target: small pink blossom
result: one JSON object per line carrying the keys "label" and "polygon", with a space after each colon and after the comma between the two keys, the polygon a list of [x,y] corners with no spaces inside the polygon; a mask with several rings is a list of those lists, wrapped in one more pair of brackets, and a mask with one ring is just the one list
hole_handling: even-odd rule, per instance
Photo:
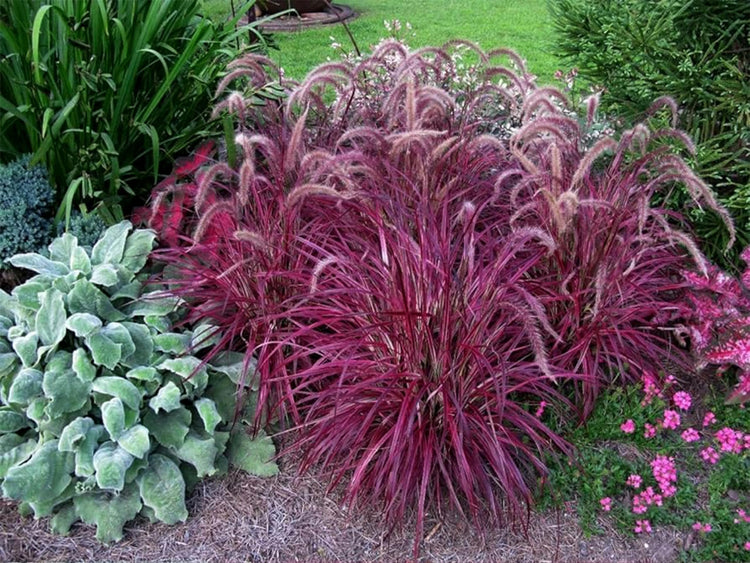
{"label": "small pink blossom", "polygon": [[650,524],[649,520],[637,520],[636,525],[634,529],[635,533],[652,533],[652,528]]}
{"label": "small pink blossom", "polygon": [[744,547],[744,548],[746,551],[750,551],[750,542],[745,542]]}
{"label": "small pink blossom", "polygon": [[712,527],[711,524],[707,523],[702,523],[698,521],[697,521],[692,525],[692,529],[701,532],[707,533],[712,531]]}
{"label": "small pink blossom", "polygon": [[702,459],[706,462],[711,464],[715,464],[718,462],[720,455],[715,449],[711,447],[704,448],[706,449],[701,450],[700,455]]}
{"label": "small pink blossom", "polygon": [[644,433],[644,437],[648,439],[655,437],[656,433],[656,427],[648,423],[647,422],[644,426],[645,428]]}
{"label": "small pink blossom", "polygon": [[628,419],[628,420],[621,424],[620,427],[621,431],[622,431],[627,434],[632,434],[635,430],[635,425],[633,420],[632,419]]}
{"label": "small pink blossom", "polygon": [[696,430],[692,428],[689,428],[682,432],[681,437],[684,441],[688,443],[698,441],[700,438],[700,436]]}
{"label": "small pink blossom", "polygon": [[626,484],[636,489],[639,489],[642,483],[642,478],[640,475],[636,474],[631,474],[628,478],[626,482]]}
{"label": "small pink blossom", "polygon": [[[750,522],[750,516],[742,509],[737,509],[737,513],[742,520],[746,523]],[[739,523],[740,519],[736,519],[735,518],[734,523]]]}
{"label": "small pink blossom", "polygon": [[661,396],[661,391],[658,386],[655,377],[652,375],[647,373],[642,376],[642,379],[644,387],[644,392],[645,396],[641,403],[642,406],[645,406],[651,403],[654,397]]}
{"label": "small pink blossom", "polygon": [[664,411],[664,416],[663,427],[669,429],[677,429],[680,424],[680,416],[677,412],[673,410],[668,409]]}
{"label": "small pink blossom", "polygon": [[716,422],[716,418],[714,413],[710,411],[704,415],[703,422],[702,424],[704,428]]}
{"label": "small pink blossom", "polygon": [[716,432],[715,437],[719,442],[721,451],[736,453],[740,453],[742,449],[744,441],[742,432],[734,430],[728,427],[726,427]]}
{"label": "small pink blossom", "polygon": [[674,394],[673,399],[674,404],[679,408],[684,411],[689,410],[692,404],[692,398],[690,394],[684,391],[679,391]]}
{"label": "small pink blossom", "polygon": [[600,503],[603,510],[607,512],[611,511],[611,503],[612,501],[610,497],[605,497],[601,499],[600,498]]}
{"label": "small pink blossom", "polygon": [[539,405],[535,413],[535,417],[537,418],[541,418],[547,405],[546,401],[542,400]]}

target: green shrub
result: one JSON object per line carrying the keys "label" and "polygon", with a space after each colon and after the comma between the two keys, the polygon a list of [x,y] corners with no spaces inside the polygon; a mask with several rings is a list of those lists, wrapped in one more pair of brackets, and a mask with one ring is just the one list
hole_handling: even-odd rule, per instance
{"label": "green shrub", "polygon": [[9,294],[0,292],[0,477],[3,496],[22,502],[20,508],[33,511],[36,517],[52,515],[51,528],[64,534],[77,519],[97,526],[97,538],[105,543],[121,539],[123,525],[140,513],[169,524],[186,520],[185,490],[194,480],[224,471],[230,454],[244,469],[263,475],[276,473],[276,465],[267,461],[275,451],[270,439],[262,434],[252,440],[242,431],[230,435],[228,424],[234,417],[234,389],[247,363],[228,353],[207,365],[194,355],[214,342],[210,326],[173,332],[177,301],[152,287],[144,293],[143,270],[155,238],[153,231],[132,230],[130,223],[124,221],[108,229],[89,253],[68,233],[49,244],[49,255],[19,254],[9,260],[15,266],[33,270],[38,274]]}
{"label": "green shrub", "polygon": [[[98,214],[92,213],[83,213],[79,211],[74,211],[71,215],[67,232],[75,236],[78,241],[79,245],[89,248],[94,246],[94,245],[105,230],[107,226],[103,219]],[[65,222],[58,222],[58,235],[62,235],[65,231]]]}
{"label": "green shrub", "polygon": [[[6,161],[22,153],[33,152],[33,162],[44,162],[56,191],[57,219],[69,219],[71,211],[83,202],[89,209],[97,207],[110,224],[121,217],[134,203],[142,204],[162,170],[170,168],[174,158],[189,149],[204,135],[220,133],[222,126],[210,118],[213,91],[227,64],[245,50],[239,40],[257,32],[253,24],[237,28],[236,23],[253,2],[248,2],[233,20],[218,24],[200,16],[200,0],[0,0],[0,161]],[[261,41],[247,48],[258,49],[265,44]]]}
{"label": "green shrub", "polygon": [[[690,214],[709,257],[736,271],[738,254],[750,241],[750,63],[750,4],[745,0],[657,0],[649,2],[638,0],[549,0],[554,17],[559,54],[578,67],[581,77],[606,89],[601,99],[605,110],[633,120],[642,116],[655,98],[669,94],[681,107],[680,125],[696,140],[697,151],[692,164],[711,185],[734,215],[738,229],[738,244],[732,254],[724,256],[723,249],[728,239],[719,218],[709,212],[696,211]],[[671,203],[678,208],[684,200],[684,193],[677,192]]]}
{"label": "green shrub", "polygon": [[[37,251],[49,242],[52,236],[52,224],[49,218],[54,193],[49,184],[45,170],[42,166],[29,166],[29,156],[24,156],[5,166],[0,165],[0,261],[8,258],[17,253]],[[4,266],[0,263],[0,269]]]}

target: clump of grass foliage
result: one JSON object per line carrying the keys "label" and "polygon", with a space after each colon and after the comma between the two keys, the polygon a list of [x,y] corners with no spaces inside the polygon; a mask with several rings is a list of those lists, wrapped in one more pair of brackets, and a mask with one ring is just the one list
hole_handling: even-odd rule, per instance
{"label": "clump of grass foliage", "polygon": [[[370,56],[317,67],[281,104],[256,105],[233,90],[215,110],[235,116],[237,134],[218,152],[206,145],[154,191],[148,221],[165,234],[157,258],[167,263],[165,283],[187,303],[189,322],[211,322],[222,337],[215,350],[244,350],[247,362],[258,362],[258,422],[277,418],[294,429],[291,448],[302,451],[302,469],[315,468],[330,476],[331,487],[344,483],[348,502],[379,502],[387,523],[397,526],[409,510],[417,510],[416,554],[428,510],[442,511],[447,502],[478,525],[523,521],[536,484],[548,472],[542,458],[550,451],[570,453],[567,442],[537,414],[545,406],[562,417],[586,417],[600,391],[616,383],[639,381],[641,371],[661,372],[666,362],[684,359],[669,334],[689,311],[681,303],[688,284],[678,274],[683,268],[705,269],[705,260],[675,213],[651,204],[656,194],[680,181],[692,196],[725,215],[706,186],[659,138],[668,137],[693,148],[689,138],[670,127],[653,134],[643,123],[615,138],[601,137],[591,144],[585,134],[595,118],[597,97],[587,100],[588,111],[579,119],[560,90],[537,87],[516,54],[503,50],[486,53],[462,41],[413,51],[393,39],[380,44]],[[252,56],[235,62],[220,90],[242,76],[259,85],[268,82],[268,60]],[[455,53],[471,63],[469,80],[458,76]]]}

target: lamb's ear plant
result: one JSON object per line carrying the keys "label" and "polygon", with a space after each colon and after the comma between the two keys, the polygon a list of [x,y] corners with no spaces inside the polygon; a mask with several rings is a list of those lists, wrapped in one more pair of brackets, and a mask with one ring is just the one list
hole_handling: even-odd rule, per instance
{"label": "lamb's ear plant", "polygon": [[134,230],[129,222],[122,222],[107,229],[89,253],[68,233],[51,242],[48,254],[19,254],[8,260],[14,265],[38,273],[10,294],[0,292],[0,478],[3,496],[20,502],[20,508],[38,517],[51,516],[51,529],[64,534],[77,519],[97,526],[97,538],[104,543],[122,539],[123,525],[140,514],[170,524],[186,520],[185,490],[198,479],[225,472],[230,457],[246,470],[259,475],[274,475],[278,468],[269,460],[275,452],[271,439],[261,433],[252,440],[238,424],[236,432],[230,432],[234,414],[234,389],[240,378],[253,382],[244,372],[252,368],[241,355],[223,354],[206,363],[198,356],[215,342],[212,326],[202,325],[190,330],[176,328],[178,300],[145,283],[144,269],[156,235],[149,230]]}

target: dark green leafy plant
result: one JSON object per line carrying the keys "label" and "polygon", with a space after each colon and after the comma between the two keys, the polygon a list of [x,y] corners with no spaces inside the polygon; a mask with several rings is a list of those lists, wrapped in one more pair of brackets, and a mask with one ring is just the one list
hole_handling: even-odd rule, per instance
{"label": "dark green leafy plant", "polygon": [[[738,248],[725,256],[724,251],[729,238],[718,217],[709,211],[697,210],[690,212],[698,235],[709,257],[736,272],[739,253],[750,241],[750,128],[750,4],[744,0],[731,0],[719,3],[709,0],[658,0],[651,2],[635,0],[550,0],[550,6],[555,19],[559,53],[577,66],[583,79],[606,88],[601,101],[606,111],[634,120],[641,117],[656,97],[669,94],[680,106],[680,126],[696,140],[697,152],[691,161],[697,172],[707,180],[733,214],[737,227]],[[681,209],[686,198],[683,191],[677,190],[670,204]]]}
{"label": "dark green leafy plant", "polygon": [[[54,194],[49,184],[45,170],[42,166],[29,166],[29,156],[24,156],[5,166],[0,165],[0,260],[4,260],[19,252],[39,251],[52,238],[52,223],[49,217]],[[0,262],[0,270],[6,265]]]}
{"label": "dark green leafy plant", "polygon": [[[253,4],[248,1],[231,21],[218,24],[200,16],[200,0],[90,0],[73,2],[65,0],[0,0],[0,162],[26,152],[33,152],[33,162],[45,163],[56,191],[57,219],[69,220],[71,210],[83,202],[89,209],[96,208],[110,223],[122,217],[122,211],[143,200],[163,169],[201,137],[221,130],[220,124],[210,118],[212,92],[227,63],[247,49],[261,49],[265,45],[254,24],[237,27],[238,20]],[[239,41],[250,33],[262,40],[244,48]]]}
{"label": "dark green leafy plant", "polygon": [[21,254],[9,259],[14,266],[33,270],[38,274],[11,293],[0,292],[0,477],[3,497],[21,501],[21,508],[32,511],[36,517],[52,516],[51,529],[64,534],[77,519],[97,526],[97,538],[104,542],[119,541],[124,524],[139,514],[170,524],[186,520],[185,489],[198,479],[225,471],[229,455],[244,469],[263,476],[276,473],[277,465],[268,461],[275,451],[271,440],[261,433],[252,441],[243,430],[230,434],[228,424],[234,419],[234,387],[250,366],[240,355],[224,354],[205,364],[196,354],[215,343],[210,325],[176,331],[172,322],[178,301],[153,288],[145,292],[142,271],[156,237],[152,231],[134,230],[126,221],[109,228],[89,253],[68,233],[50,243],[48,255]]}

